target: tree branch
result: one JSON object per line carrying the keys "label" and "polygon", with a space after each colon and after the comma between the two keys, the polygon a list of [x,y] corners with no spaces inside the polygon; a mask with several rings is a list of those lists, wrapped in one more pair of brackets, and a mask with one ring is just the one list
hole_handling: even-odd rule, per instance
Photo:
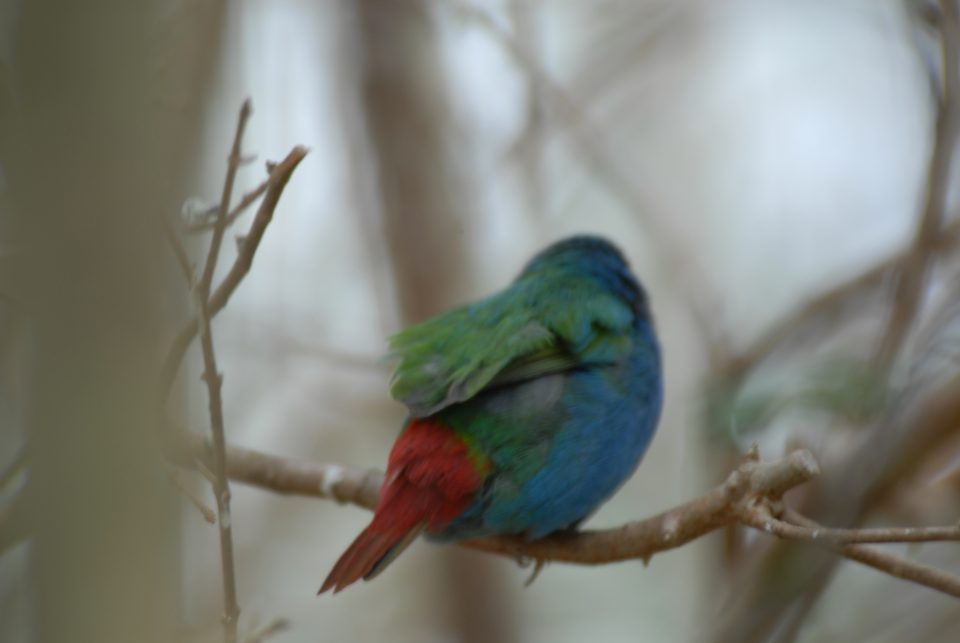
{"label": "tree branch", "polygon": [[[960,540],[960,526],[899,529],[834,529],[822,527],[788,509],[789,523],[771,516],[769,503],[778,503],[785,492],[814,478],[820,471],[810,452],[799,450],[780,460],[766,464],[750,459],[731,473],[724,483],[689,502],[652,517],[615,528],[561,533],[532,541],[514,535],[462,541],[461,546],[503,556],[588,565],[605,564],[637,559],[648,562],[655,554],[678,547],[718,529],[738,523],[784,538],[809,542],[896,576],[954,596],[960,596],[960,578],[897,556],[850,543]],[[277,493],[335,500],[372,510],[377,504],[383,472],[332,464],[320,464],[274,456],[230,445],[226,447],[228,475],[232,480]],[[178,450],[170,455],[183,467],[210,460],[210,445],[191,432],[181,432]]]}
{"label": "tree branch", "polygon": [[229,482],[226,470],[225,437],[222,398],[222,376],[218,371],[213,344],[209,311],[209,291],[226,228],[236,171],[239,166],[243,134],[251,112],[251,104],[248,98],[242,105],[231,150],[219,208],[201,277],[195,283],[180,239],[167,228],[177,259],[190,287],[199,331],[204,369],[203,379],[208,389],[208,403],[213,444],[213,457],[214,489],[217,507],[217,522],[220,546],[224,609],[223,622],[225,643],[236,643],[239,614],[233,546]]}
{"label": "tree branch", "polygon": [[953,154],[960,131],[960,112],[957,107],[957,100],[960,89],[960,75],[957,70],[960,59],[960,20],[955,0],[944,0],[941,4],[943,11],[941,38],[943,69],[943,92],[937,116],[933,151],[929,169],[925,204],[918,223],[913,243],[898,279],[892,313],[877,358],[880,365],[889,366],[896,356],[918,311],[926,277],[934,255],[933,248],[945,215],[947,195],[949,189]]}
{"label": "tree branch", "polygon": [[280,165],[268,167],[269,177],[263,189],[258,188],[248,195],[235,211],[239,212],[262,192],[264,196],[248,235],[242,240],[238,254],[228,274],[211,297],[210,289],[224,235],[229,224],[230,204],[236,172],[241,160],[242,137],[251,111],[250,101],[246,100],[242,105],[228,163],[221,199],[202,273],[198,281],[194,280],[193,272],[180,239],[166,220],[165,231],[174,250],[179,266],[190,286],[196,314],[195,318],[183,328],[173,342],[161,372],[160,391],[161,413],[186,350],[195,335],[199,332],[204,369],[203,379],[208,389],[208,401],[212,438],[211,456],[208,460],[217,504],[224,601],[223,627],[225,643],[236,643],[239,612],[236,587],[229,486],[222,398],[222,376],[217,367],[211,328],[211,319],[225,304],[252,264],[253,257],[289,177],[307,151],[297,146]]}
{"label": "tree branch", "polygon": [[[213,472],[215,476],[214,488],[217,508],[224,600],[224,636],[226,643],[235,643],[237,639],[237,626],[239,615],[239,608],[237,600],[230,505],[230,492],[226,466],[225,435],[222,401],[222,376],[218,370],[211,333],[210,318],[207,311],[206,299],[198,284],[195,294],[198,320],[200,325],[200,339],[204,368],[203,378],[208,390],[208,404],[213,442]],[[211,244],[209,258],[214,254],[216,248]]]}
{"label": "tree branch", "polygon": [[226,228],[227,220],[236,172],[240,164],[243,133],[252,111],[251,100],[245,99],[241,107],[230,154],[228,158],[228,166],[214,227],[204,268],[198,283],[197,288],[205,306],[210,288],[222,241]]}
{"label": "tree branch", "polygon": [[[269,177],[254,189],[244,195],[240,201],[230,210],[226,217],[226,227],[232,225],[240,215],[263,195],[271,183]],[[196,233],[213,230],[216,224],[216,217],[211,221],[202,221],[190,223],[185,226],[185,231],[189,233]]]}
{"label": "tree branch", "polygon": [[[955,596],[960,598],[960,578],[925,564],[915,562],[891,553],[860,545],[847,545],[839,548],[839,553],[847,558],[861,563],[893,576]],[[816,531],[825,529],[814,521],[788,509],[786,515],[790,521]]]}
{"label": "tree branch", "polygon": [[814,526],[805,526],[797,520],[800,515],[795,512],[789,514],[795,517],[793,523],[779,519],[764,507],[742,507],[738,513],[738,518],[741,523],[752,528],[769,533],[784,539],[808,541],[812,543],[836,546],[841,545],[871,543],[908,543],[946,541],[960,541],[960,525],[954,526],[891,528],[869,528],[849,529]]}
{"label": "tree branch", "polygon": [[[534,541],[518,537],[500,537],[464,541],[464,545],[471,548],[512,557],[520,556],[582,564],[600,564],[632,559],[647,559],[656,553],[678,547],[711,531],[736,521],[735,507],[740,503],[761,498],[778,498],[788,490],[818,476],[818,466],[809,451],[800,450],[783,459],[772,463],[761,463],[750,460],[731,473],[725,482],[697,499],[648,519],[631,523],[615,529],[581,531],[570,534],[561,534]],[[319,464],[279,457],[228,445],[226,449],[227,473],[232,480],[278,493],[330,499],[371,509],[376,506],[383,477],[382,472],[331,464]],[[180,432],[180,449],[170,455],[179,464],[192,467],[194,462],[208,462],[211,456],[210,446],[192,432]]]}
{"label": "tree branch", "polygon": [[[293,172],[307,154],[307,149],[297,145],[286,157],[283,161],[271,167],[268,181],[269,185],[248,231],[243,238],[239,252],[230,270],[210,297],[207,306],[207,313],[212,318],[222,310],[243,278],[249,270],[264,233],[272,218],[280,197]],[[162,405],[168,397],[185,354],[199,327],[196,319],[191,319],[181,330],[174,339],[162,367],[159,382],[160,400]]]}
{"label": "tree branch", "polygon": [[808,450],[798,450],[782,460],[770,463],[761,463],[751,460],[743,464],[728,476],[725,482],[696,499],[648,519],[629,523],[614,529],[581,531],[568,534],[556,534],[533,542],[520,537],[499,537],[464,542],[467,547],[498,554],[581,564],[602,564],[634,559],[647,561],[655,554],[678,547],[737,520],[737,508],[740,504],[764,498],[778,498],[790,489],[811,479],[820,473],[817,464]]}

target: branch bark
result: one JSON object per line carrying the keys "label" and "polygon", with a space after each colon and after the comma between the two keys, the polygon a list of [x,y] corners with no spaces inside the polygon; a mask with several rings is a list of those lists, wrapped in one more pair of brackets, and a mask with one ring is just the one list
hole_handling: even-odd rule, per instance
{"label": "branch bark", "polygon": [[[960,527],[868,529],[829,529],[787,509],[790,522],[772,517],[771,506],[777,507],[784,493],[818,476],[820,468],[807,450],[799,450],[778,461],[767,463],[750,460],[737,467],[724,482],[696,499],[652,517],[614,528],[563,533],[532,541],[519,536],[504,536],[462,541],[461,546],[502,556],[587,565],[606,564],[638,559],[647,562],[656,554],[674,549],[721,528],[739,523],[782,538],[808,542],[889,574],[960,598],[960,578],[889,553],[850,543],[881,542],[960,541]],[[383,472],[332,464],[319,464],[276,456],[228,445],[226,449],[228,475],[232,480],[277,493],[328,499],[373,510],[377,503]],[[211,456],[210,445],[193,433],[180,431],[179,449],[170,455],[182,466],[193,466],[195,462],[207,462]]]}
{"label": "branch bark", "polygon": [[[204,369],[203,379],[207,385],[212,442],[209,464],[217,507],[224,601],[223,627],[225,643],[236,643],[239,616],[230,508],[230,494],[222,397],[222,375],[218,370],[211,329],[211,319],[225,304],[252,264],[253,257],[288,179],[307,151],[301,147],[294,148],[283,162],[275,166],[268,165],[269,179],[249,195],[232,211],[230,207],[236,171],[241,161],[242,139],[251,110],[250,100],[245,100],[241,108],[228,162],[227,172],[207,254],[199,281],[195,280],[180,238],[166,221],[165,230],[180,267],[190,287],[195,309],[195,318],[183,328],[173,342],[161,372],[160,395],[161,414],[186,350],[195,335],[199,332]],[[239,213],[262,193],[263,199],[247,236],[242,240],[240,250],[229,272],[211,297],[210,289],[224,235],[234,212]]]}
{"label": "branch bark", "polygon": [[[736,522],[738,504],[762,498],[778,498],[790,489],[810,480],[819,473],[817,463],[808,451],[800,450],[777,462],[763,463],[750,460],[731,473],[725,482],[696,499],[653,517],[612,529],[579,531],[530,541],[520,537],[498,537],[464,541],[464,546],[491,553],[581,564],[603,564],[632,559],[648,559],[657,553],[678,547],[723,526]],[[278,493],[330,499],[372,510],[376,505],[384,475],[378,470],[365,470],[334,464],[319,464],[279,457],[228,445],[226,449],[227,473],[232,480]],[[212,448],[200,437],[190,432],[182,432],[179,450],[171,454],[180,465],[191,466],[195,461],[209,462]]]}
{"label": "branch bark", "polygon": [[[307,154],[307,149],[297,145],[286,157],[283,161],[273,166],[270,171],[269,184],[256,214],[247,233],[243,238],[239,252],[230,270],[210,297],[207,306],[207,313],[211,319],[223,309],[238,286],[249,270],[264,233],[272,218],[280,197],[293,172]],[[175,380],[177,372],[189,345],[198,332],[199,326],[196,319],[192,319],[181,330],[174,339],[161,369],[159,384],[161,406],[165,403]]]}

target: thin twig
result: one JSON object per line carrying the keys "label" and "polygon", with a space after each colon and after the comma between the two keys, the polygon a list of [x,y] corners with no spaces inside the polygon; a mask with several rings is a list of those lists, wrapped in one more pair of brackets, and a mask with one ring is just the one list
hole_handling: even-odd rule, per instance
{"label": "thin twig", "polygon": [[240,164],[243,134],[251,112],[251,104],[248,98],[242,105],[231,150],[220,203],[202,274],[198,282],[191,284],[199,333],[204,370],[203,378],[208,390],[208,406],[210,418],[213,448],[213,472],[215,476],[214,490],[217,508],[221,560],[224,609],[223,622],[225,643],[236,643],[239,614],[239,607],[237,598],[230,504],[231,497],[226,468],[226,446],[222,399],[222,376],[218,369],[214,349],[209,310],[209,292],[225,230],[236,172]]}
{"label": "thin twig", "polygon": [[[224,609],[223,623],[225,643],[236,643],[239,614],[233,546],[229,482],[226,469],[225,436],[222,400],[222,377],[217,367],[211,331],[209,297],[210,288],[225,230],[236,173],[241,161],[242,138],[251,112],[251,104],[248,98],[241,106],[216,220],[200,280],[195,281],[180,239],[170,228],[169,221],[165,226],[179,263],[191,289],[200,339],[204,369],[203,378],[208,389],[208,400],[213,446],[212,469],[215,477],[214,488],[217,507],[217,521],[220,545]],[[162,396],[165,401],[170,385],[164,382]]]}
{"label": "thin twig", "polygon": [[872,567],[889,575],[917,584],[960,598],[960,578],[929,565],[918,563],[897,555],[861,545],[846,545],[839,550],[844,557]]}
{"label": "thin twig", "polygon": [[[272,220],[275,208],[292,173],[307,154],[307,149],[301,146],[296,146],[283,161],[273,166],[268,180],[269,186],[247,233],[244,237],[238,254],[231,269],[210,297],[207,307],[207,313],[212,318],[222,310],[248,271],[267,227]],[[198,330],[197,319],[190,319],[175,337],[167,354],[160,373],[159,387],[161,404],[165,402],[169,394],[186,351]]]}
{"label": "thin twig", "polygon": [[[897,555],[861,545],[847,545],[840,548],[839,552],[847,558],[875,568],[887,574],[955,596],[960,598],[960,578],[925,564],[915,562]],[[786,515],[791,522],[813,529],[824,529],[820,524],[796,512],[787,510]]]}
{"label": "thin twig", "polygon": [[738,517],[742,524],[786,539],[825,543],[836,546],[849,544],[882,543],[906,543],[948,541],[960,541],[960,526],[913,527],[899,528],[866,528],[850,529],[819,527],[810,527],[781,520],[762,507],[744,507],[739,510]]}
{"label": "thin twig", "polygon": [[247,98],[241,106],[234,138],[230,154],[220,202],[204,268],[197,286],[198,293],[202,296],[204,307],[206,305],[225,230],[236,173],[241,161],[242,140],[246,125],[252,111],[251,101]]}
{"label": "thin twig", "polygon": [[960,60],[960,21],[955,0],[946,0],[941,3],[943,10],[941,41],[943,65],[943,91],[937,118],[933,151],[929,169],[925,204],[919,220],[910,253],[898,279],[891,316],[877,356],[878,363],[886,367],[893,362],[918,312],[925,281],[934,255],[932,250],[945,216],[947,193],[950,186],[952,159],[960,127],[960,112],[958,112],[957,99],[960,92],[960,76],[957,71]]}
{"label": "thin twig", "polygon": [[171,482],[182,496],[201,514],[205,521],[211,524],[216,524],[217,518],[216,513],[191,490],[183,480],[179,470],[174,470],[169,472],[169,477]]}
{"label": "thin twig", "polygon": [[235,643],[237,639],[237,628],[239,616],[239,608],[237,600],[230,505],[230,493],[225,461],[225,444],[222,402],[222,377],[217,368],[212,339],[210,321],[205,300],[199,290],[199,286],[194,286],[193,293],[200,330],[200,339],[204,371],[202,378],[208,388],[208,408],[210,417],[213,446],[212,453],[212,471],[214,475],[213,485],[217,508],[217,519],[220,546],[224,608],[223,622],[225,643]]}
{"label": "thin twig", "polygon": [[187,323],[174,340],[162,368],[159,385],[161,413],[189,344],[199,330],[205,371],[204,378],[208,388],[213,444],[212,467],[194,465],[201,469],[212,469],[214,489],[217,503],[224,595],[224,635],[227,643],[236,643],[239,609],[237,602],[232,533],[229,502],[230,494],[227,474],[221,390],[222,378],[217,369],[210,328],[210,319],[221,310],[250,268],[255,253],[291,174],[306,154],[306,148],[296,146],[280,164],[270,167],[265,194],[248,233],[244,238],[232,267],[211,297],[209,287],[226,224],[226,217],[236,167],[239,163],[240,140],[250,109],[247,102],[241,112],[220,208],[204,269],[206,283],[194,283],[192,270],[180,240],[166,220],[164,227],[173,247],[180,267],[191,287],[197,313],[196,318]]}
{"label": "thin twig", "polygon": [[223,623],[226,643],[234,643],[237,639],[237,626],[239,614],[239,607],[237,602],[230,505],[230,493],[226,467],[225,440],[221,389],[222,385],[222,377],[217,368],[210,326],[210,321],[205,300],[201,297],[201,293],[197,291],[196,295],[199,321],[201,326],[200,337],[204,366],[203,378],[208,388],[208,401],[213,443],[213,471],[216,477],[215,492],[217,507],[224,596],[224,612]]}
{"label": "thin twig", "polygon": [[[229,212],[226,217],[225,225],[228,229],[239,217],[244,212],[262,195],[265,193],[270,184],[270,178],[265,180],[253,190],[245,194],[242,198]],[[213,230],[216,225],[216,218],[211,221],[203,221],[191,223],[185,227],[186,232],[191,233],[198,233]]]}

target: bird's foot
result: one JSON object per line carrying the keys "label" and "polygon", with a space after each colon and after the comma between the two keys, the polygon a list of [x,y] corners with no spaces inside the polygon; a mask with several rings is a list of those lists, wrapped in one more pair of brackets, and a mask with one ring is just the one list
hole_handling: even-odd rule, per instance
{"label": "bird's foot", "polygon": [[542,570],[547,564],[547,560],[536,558],[528,558],[521,555],[517,557],[517,562],[520,567],[525,568],[533,564],[533,569],[530,575],[524,584],[524,587],[529,587],[536,579]]}

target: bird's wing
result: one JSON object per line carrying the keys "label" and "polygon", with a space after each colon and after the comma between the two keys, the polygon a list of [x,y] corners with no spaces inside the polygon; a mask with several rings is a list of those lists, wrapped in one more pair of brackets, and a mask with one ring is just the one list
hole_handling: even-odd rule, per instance
{"label": "bird's wing", "polygon": [[631,308],[616,296],[576,282],[557,284],[552,288],[542,284],[525,285],[521,282],[494,296],[471,305],[455,309],[398,333],[389,340],[392,353],[398,360],[391,387],[391,395],[406,405],[415,418],[430,415],[452,404],[470,399],[485,389],[523,381],[593,363],[614,360],[630,337],[625,331],[633,319]]}

